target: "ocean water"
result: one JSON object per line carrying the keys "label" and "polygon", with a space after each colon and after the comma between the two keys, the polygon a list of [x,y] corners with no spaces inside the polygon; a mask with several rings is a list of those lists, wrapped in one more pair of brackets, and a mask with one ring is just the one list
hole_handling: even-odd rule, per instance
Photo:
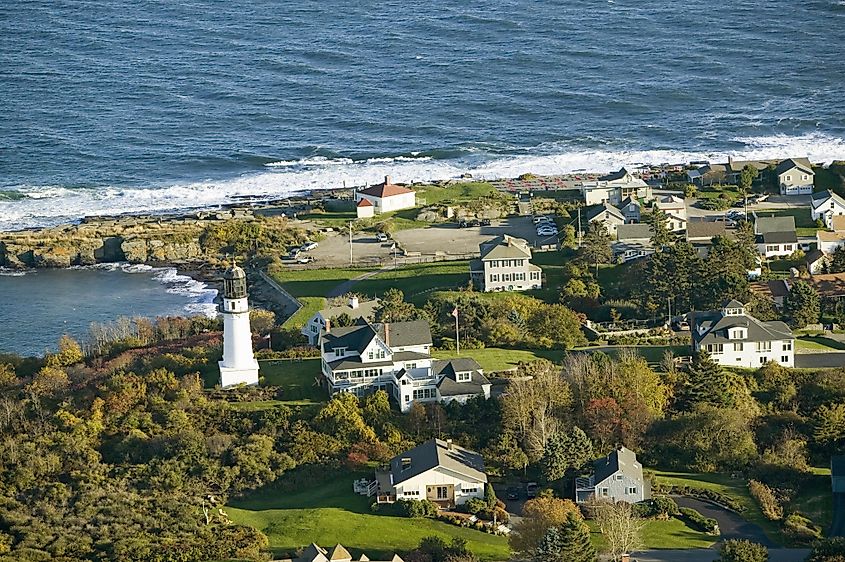
{"label": "ocean water", "polygon": [[82,340],[86,337],[91,322],[109,323],[119,317],[182,315],[216,314],[213,302],[216,291],[169,268],[153,268],[146,266],[119,264],[104,266],[76,268],[61,270],[40,270],[23,273],[0,270],[0,352],[12,352],[24,355],[41,355],[46,351],[55,350],[58,339],[65,333]]}
{"label": "ocean water", "polygon": [[838,0],[769,1],[573,0],[362,1],[274,2],[266,0],[16,0],[0,4],[0,230],[48,225],[88,215],[167,210],[224,204],[237,195],[284,195],[297,190],[364,184],[391,173],[399,181],[451,178],[465,172],[484,177],[513,176],[523,172],[556,173],[582,169],[607,170],[629,163],[748,157],[808,156],[817,162],[845,157],[845,2]]}

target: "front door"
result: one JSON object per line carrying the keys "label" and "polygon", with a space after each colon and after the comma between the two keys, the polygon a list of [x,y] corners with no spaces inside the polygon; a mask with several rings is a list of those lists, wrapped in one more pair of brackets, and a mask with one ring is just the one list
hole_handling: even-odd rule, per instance
{"label": "front door", "polygon": [[431,485],[427,486],[427,499],[432,501],[441,507],[450,507],[454,505],[454,485],[449,484],[447,485]]}

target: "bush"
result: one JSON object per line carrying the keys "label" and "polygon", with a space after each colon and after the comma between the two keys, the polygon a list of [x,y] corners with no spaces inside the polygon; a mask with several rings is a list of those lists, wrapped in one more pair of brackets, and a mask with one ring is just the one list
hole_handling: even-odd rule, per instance
{"label": "bush", "polygon": [[681,507],[683,508],[679,508],[680,518],[685,521],[698,530],[710,534],[718,534],[718,522],[714,519],[705,517],[700,513],[694,509]]}
{"label": "bush", "polygon": [[434,517],[438,514],[438,506],[429,500],[419,500],[403,499],[396,502],[401,512],[407,517],[413,518]]}
{"label": "bush", "polygon": [[643,518],[659,518],[663,519],[667,518],[678,513],[678,507],[676,503],[673,499],[666,496],[657,496],[657,497],[634,504],[633,508],[637,516]]}
{"label": "bush", "polygon": [[820,527],[816,525],[808,518],[794,512],[784,520],[783,527],[785,534],[795,541],[804,542],[809,542],[821,538],[822,531]]}
{"label": "bush", "polygon": [[732,497],[717,491],[716,490],[675,485],[671,486],[666,486],[658,484],[653,490],[654,493],[658,493],[675,494],[713,502],[730,509],[738,513],[742,513],[747,508],[738,501]]}
{"label": "bush", "polygon": [[755,480],[750,480],[748,484],[750,494],[758,503],[764,516],[769,520],[776,521],[783,518],[783,509],[774,493],[772,489],[760,482]]}
{"label": "bush", "polygon": [[487,505],[485,501],[481,499],[477,498],[471,498],[464,504],[464,508],[467,513],[473,514],[477,514],[483,510],[487,509]]}
{"label": "bush", "polygon": [[718,562],[768,562],[768,550],[765,546],[745,540],[727,540],[722,545],[720,551],[720,558]]}
{"label": "bush", "polygon": [[815,544],[809,558],[805,562],[842,562],[845,558],[845,538],[839,537],[822,540]]}

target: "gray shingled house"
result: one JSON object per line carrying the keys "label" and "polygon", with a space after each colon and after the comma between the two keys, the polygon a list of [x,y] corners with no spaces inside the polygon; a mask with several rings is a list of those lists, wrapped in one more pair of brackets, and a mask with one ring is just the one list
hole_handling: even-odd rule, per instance
{"label": "gray shingled house", "polygon": [[595,499],[615,502],[624,501],[632,504],[651,498],[650,483],[644,479],[642,466],[638,461],[634,452],[627,449],[623,446],[619,446],[606,456],[595,460],[593,464],[594,472],[593,476],[576,478],[575,485],[576,503],[582,504]]}

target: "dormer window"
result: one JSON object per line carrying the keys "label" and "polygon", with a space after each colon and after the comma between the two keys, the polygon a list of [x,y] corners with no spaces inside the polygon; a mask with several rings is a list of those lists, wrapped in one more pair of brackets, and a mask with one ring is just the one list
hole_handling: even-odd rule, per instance
{"label": "dormer window", "polygon": [[746,329],[742,328],[729,329],[729,339],[745,339],[746,335]]}
{"label": "dormer window", "polygon": [[471,373],[469,372],[462,372],[456,374],[456,378],[457,382],[470,382],[471,378]]}
{"label": "dormer window", "polygon": [[404,471],[410,469],[411,465],[411,458],[405,457],[401,459],[401,470]]}
{"label": "dormer window", "polygon": [[724,315],[727,316],[740,316],[745,314],[744,308],[731,307],[733,308],[728,308],[724,309]]}
{"label": "dormer window", "polygon": [[346,348],[344,347],[339,347],[334,350],[336,356],[341,356],[345,355],[346,351]]}

